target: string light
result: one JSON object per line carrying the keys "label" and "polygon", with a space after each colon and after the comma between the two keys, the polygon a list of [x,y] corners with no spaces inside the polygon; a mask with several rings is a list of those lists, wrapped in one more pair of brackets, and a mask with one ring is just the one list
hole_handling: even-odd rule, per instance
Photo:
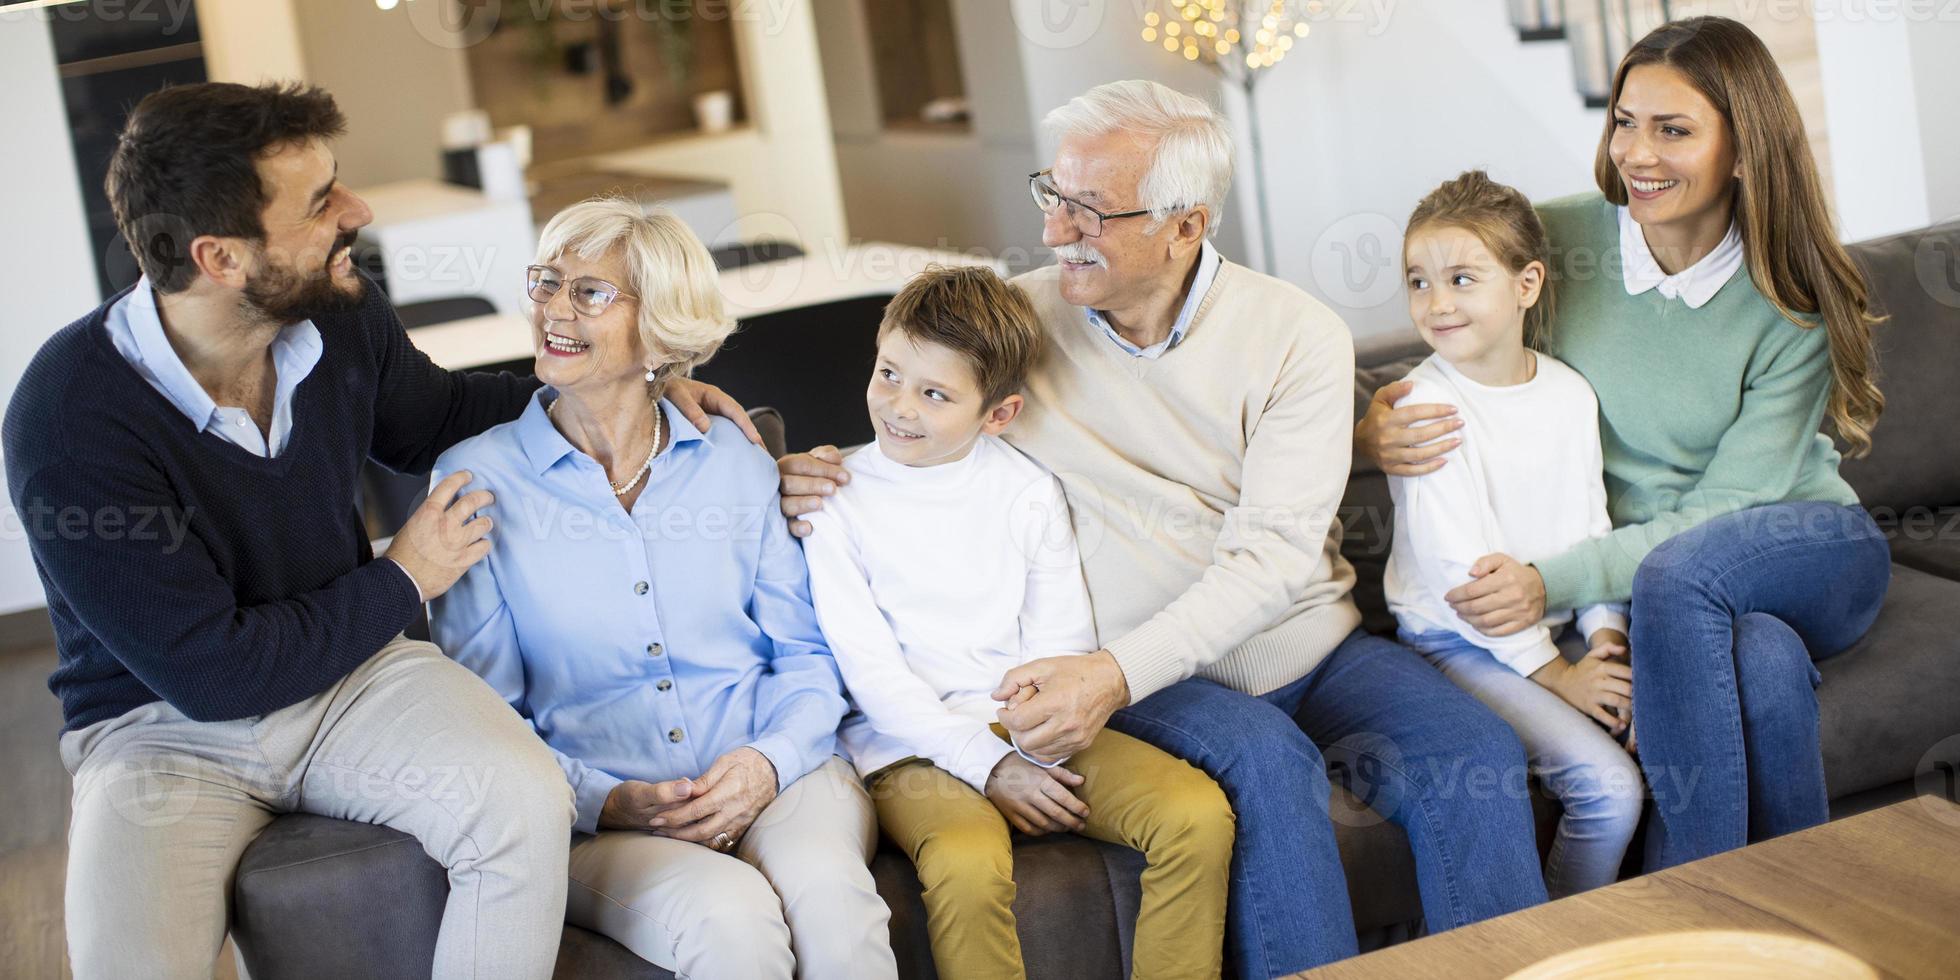
{"label": "string light", "polygon": [[1203,60],[1220,68],[1255,72],[1277,65],[1294,46],[1295,40],[1307,38],[1311,28],[1308,18],[1319,13],[1324,5],[1317,0],[1302,3],[1297,0],[1159,0],[1164,9],[1145,12],[1141,37],[1146,43],[1161,43],[1165,50],[1189,61]]}

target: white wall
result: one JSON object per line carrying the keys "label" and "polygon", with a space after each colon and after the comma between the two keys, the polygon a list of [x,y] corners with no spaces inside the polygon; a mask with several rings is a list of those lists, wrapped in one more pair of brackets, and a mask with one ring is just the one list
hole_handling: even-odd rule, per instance
{"label": "white wall", "polygon": [[246,84],[305,78],[302,47],[292,0],[196,0],[195,6],[208,79]]}
{"label": "white wall", "polygon": [[1404,221],[1421,194],[1468,168],[1483,167],[1536,200],[1589,190],[1594,151],[1604,123],[1604,112],[1585,109],[1573,81],[1569,51],[1564,43],[1521,43],[1509,25],[1502,0],[1452,0],[1448,3],[1400,4],[1383,16],[1356,9],[1358,19],[1325,18],[1258,84],[1257,99],[1265,146],[1278,275],[1311,291],[1343,316],[1357,336],[1408,329],[1398,264]]}
{"label": "white wall", "polygon": [[1825,18],[1816,25],[1824,98],[1833,138],[1831,147],[1840,233],[1852,241],[1928,224],[1926,156],[1921,142],[1921,118],[1912,93],[1913,63],[1907,26],[1902,20],[1878,21]]}
{"label": "white wall", "polygon": [[[0,398],[10,401],[21,373],[47,337],[100,303],[92,245],[89,241],[51,39],[43,12],[0,13],[0,115],[7,123],[8,150],[0,155],[0,210],[10,233],[0,236],[0,294],[7,296],[5,318],[0,320]],[[0,615],[44,605],[44,595],[33,568],[25,534],[10,501],[0,506]]]}
{"label": "white wall", "polygon": [[1002,0],[951,0],[964,86],[972,117],[968,131],[887,130],[883,125],[865,16],[861,0],[818,0],[817,24],[841,184],[854,237],[952,249],[979,249],[1004,260],[1014,273],[1046,262],[1038,218],[1026,194],[1023,176],[1038,167],[1014,21]]}
{"label": "white wall", "polygon": [[[1421,193],[1468,167],[1483,166],[1537,198],[1589,190],[1592,155],[1605,114],[1584,109],[1572,80],[1569,50],[1561,43],[1522,45],[1508,24],[1503,0],[1452,0],[1443,2],[1328,4],[1307,38],[1260,81],[1257,98],[1275,244],[1275,273],[1329,301],[1359,335],[1405,328],[1397,263],[1402,221]],[[1019,183],[1001,180],[1046,165],[1054,147],[1037,129],[1044,113],[1097,84],[1124,78],[1150,78],[1219,104],[1235,122],[1240,164],[1216,243],[1227,256],[1257,266],[1261,261],[1248,115],[1241,93],[1209,70],[1141,40],[1142,15],[1151,6],[1139,0],[953,0],[978,135],[972,140],[879,133],[861,19],[854,0],[820,0],[826,57],[852,59],[850,68],[827,63],[846,198],[858,215],[882,198],[894,205],[864,223],[922,243],[950,235],[950,246],[1034,247],[1039,226],[1016,224],[1024,205]],[[1001,83],[1015,84],[1017,75],[1023,116],[1000,128],[988,125]],[[972,189],[962,200],[943,201],[947,186]]]}
{"label": "white wall", "polygon": [[751,127],[724,134],[674,139],[594,158],[597,164],[606,168],[720,181],[729,184],[740,216],[733,228],[703,236],[715,240],[771,238],[799,243],[810,253],[841,254],[849,239],[811,3],[804,1],[727,5],[740,13],[732,19]]}
{"label": "white wall", "polygon": [[1960,220],[1960,110],[1955,107],[1955,95],[1960,92],[1960,20],[1949,12],[1944,18],[1932,17],[1909,25],[1914,98],[1918,108],[1921,144],[1925,159],[1929,222]]}
{"label": "white wall", "polygon": [[[1128,78],[1149,78],[1221,105],[1218,76],[1140,40],[1141,16],[1134,0],[951,0],[966,92],[973,116],[971,133],[893,132],[881,127],[862,8],[856,0],[818,0],[817,8],[842,186],[856,236],[961,250],[978,248],[1007,261],[1011,271],[1047,264],[1052,258],[1040,244],[1040,220],[1026,193],[1025,174],[1049,165],[1054,145],[1039,134],[1039,121],[1047,112],[1097,84]],[[1244,191],[1235,187],[1214,243],[1229,257],[1250,262],[1236,202]]]}
{"label": "white wall", "polygon": [[1936,9],[1916,11],[1909,3],[1884,7],[1834,0],[1817,0],[1814,12],[1825,103],[1832,130],[1831,148],[1840,231],[1848,241],[1868,238],[1960,218],[1960,115],[1953,108],[1953,93],[1960,90],[1960,20],[1941,20]]}
{"label": "white wall", "polygon": [[429,10],[454,0],[422,0],[383,11],[371,0],[280,0],[290,4],[302,54],[304,79],[331,92],[348,120],[348,133],[333,147],[341,180],[355,189],[394,181],[441,177],[441,124],[448,115],[473,107],[466,55],[445,33],[428,31]]}
{"label": "white wall", "polygon": [[[1029,170],[1047,166],[1052,160],[1055,143],[1037,130],[1039,122],[1048,112],[1096,85],[1111,81],[1137,78],[1153,80],[1230,110],[1217,74],[1200,64],[1187,61],[1141,39],[1142,14],[1150,5],[1134,0],[994,0],[1008,5],[1016,32],[1030,118],[1035,125],[1036,162]],[[1243,171],[1235,181],[1213,242],[1226,257],[1257,266],[1259,257],[1248,249],[1250,230],[1243,219],[1252,191]],[[1241,161],[1248,155],[1242,129],[1237,143]]]}

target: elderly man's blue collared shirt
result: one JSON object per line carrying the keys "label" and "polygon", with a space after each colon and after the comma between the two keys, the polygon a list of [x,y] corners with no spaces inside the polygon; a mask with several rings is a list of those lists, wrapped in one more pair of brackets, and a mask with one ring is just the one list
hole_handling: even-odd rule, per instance
{"label": "elderly man's blue collared shirt", "polygon": [[1139,348],[1124,338],[1108,321],[1101,311],[1084,307],[1088,320],[1129,355],[1154,360],[1181,341],[1204,296],[1215,278],[1221,263],[1221,256],[1208,239],[1201,242],[1200,256],[1193,280],[1170,333],[1164,340],[1147,348]]}
{"label": "elderly man's blue collared shirt", "polygon": [[739,747],[752,746],[771,761],[783,789],[833,754],[835,730],[846,709],[841,678],[814,617],[804,556],[779,513],[775,464],[724,418],[704,437],[670,402],[659,403],[672,440],[655,460],[629,516],[611,492],[604,469],[561,436],[544,411],[555,390],[542,389],[518,419],[455,446],[438,461],[432,480],[469,469],[472,485],[495,493],[491,553],[433,605],[432,634],[447,653],[482,676],[531,723],[557,755],[576,794],[578,830],[591,833],[609,792],[624,778],[653,782],[702,776],[719,756]]}
{"label": "elderly man's blue collared shirt", "polygon": [[271,345],[276,378],[270,431],[263,434],[244,407],[219,407],[184,365],[167,338],[151,284],[144,276],[130,292],[107,312],[104,325],[115,348],[132,367],[202,431],[218,436],[262,457],[277,457],[286,445],[292,428],[293,391],[310,373],[321,357],[322,343],[318,329],[309,319],[283,327]]}

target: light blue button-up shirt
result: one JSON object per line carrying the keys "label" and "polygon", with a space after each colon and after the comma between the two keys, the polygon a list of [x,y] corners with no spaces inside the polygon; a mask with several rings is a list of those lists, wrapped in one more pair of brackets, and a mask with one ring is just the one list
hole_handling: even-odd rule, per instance
{"label": "light blue button-up shirt", "polygon": [[483,677],[530,722],[557,755],[576,796],[578,831],[593,833],[607,795],[624,778],[654,782],[702,776],[723,753],[750,745],[770,760],[783,789],[833,755],[837,727],[846,710],[841,677],[814,617],[804,556],[779,513],[776,465],[724,418],[704,437],[670,402],[660,402],[672,442],[655,460],[630,515],[617,502],[602,466],[570,445],[545,414],[554,389],[542,389],[519,418],[454,446],[438,460],[431,481],[464,469],[495,496],[491,552],[432,606],[432,637],[451,656]]}
{"label": "light blue button-up shirt", "polygon": [[1154,360],[1181,341],[1204,296],[1208,292],[1221,264],[1221,257],[1208,239],[1201,242],[1200,256],[1194,277],[1184,302],[1167,338],[1148,348],[1139,348],[1124,338],[1108,321],[1101,311],[1084,307],[1088,320],[1128,354]]}
{"label": "light blue button-up shirt", "polygon": [[106,315],[105,326],[116,349],[146,381],[189,418],[199,431],[217,435],[261,457],[277,457],[287,444],[292,426],[292,393],[319,362],[323,347],[317,327],[309,319],[284,327],[270,346],[277,378],[270,431],[262,433],[245,408],[218,406],[185,366],[167,339],[150,282],[144,276],[124,298],[112,306]]}

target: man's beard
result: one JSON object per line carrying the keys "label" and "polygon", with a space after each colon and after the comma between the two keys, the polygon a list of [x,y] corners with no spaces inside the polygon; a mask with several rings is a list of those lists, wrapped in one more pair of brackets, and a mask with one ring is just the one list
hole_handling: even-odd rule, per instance
{"label": "man's beard", "polygon": [[336,281],[330,268],[334,257],[342,248],[353,244],[356,234],[350,231],[337,239],[318,269],[308,274],[279,264],[268,256],[261,272],[248,279],[244,289],[244,302],[254,315],[266,321],[283,325],[299,322],[321,313],[340,312],[357,308],[363,299],[366,287],[357,276],[351,286]]}

